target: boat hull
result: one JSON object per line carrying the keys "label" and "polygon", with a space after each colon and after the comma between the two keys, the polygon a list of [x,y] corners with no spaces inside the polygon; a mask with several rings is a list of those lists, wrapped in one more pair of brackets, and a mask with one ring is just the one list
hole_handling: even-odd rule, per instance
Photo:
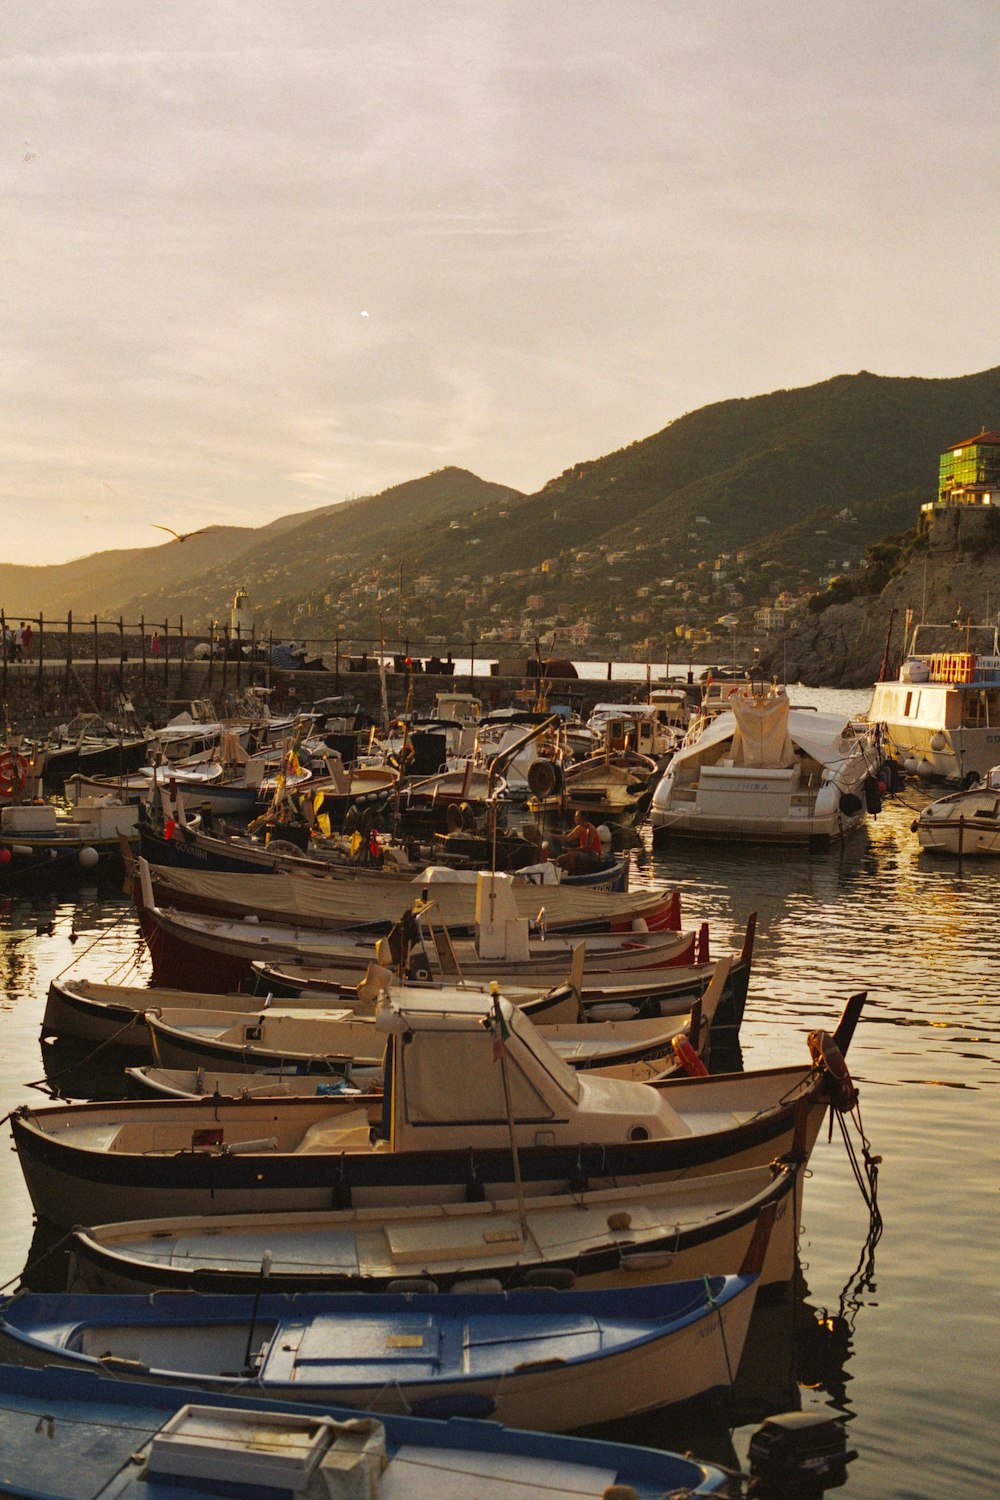
{"label": "boat hull", "polygon": [[761,1214],[774,1214],[761,1275],[761,1287],[783,1288],[793,1276],[804,1174],[791,1165],[712,1175],[683,1181],[527,1200],[523,1226],[515,1198],[488,1205],[458,1204],[387,1210],[365,1209],[282,1215],[147,1220],[76,1231],[67,1282],[71,1291],[134,1293],[195,1288],[204,1293],[256,1292],[264,1251],[271,1251],[268,1287],[276,1291],[390,1291],[415,1277],[429,1290],[448,1291],[496,1282],[497,1286],[572,1285],[582,1289],[654,1284],[716,1273],[744,1264]]}
{"label": "boat hull", "polygon": [[[515,1170],[508,1146],[478,1145],[468,1130],[464,1147],[400,1151],[358,1144],[357,1134],[346,1130],[342,1140],[330,1137],[327,1126],[356,1105],[292,1099],[218,1101],[210,1098],[194,1104],[129,1101],[109,1106],[58,1106],[14,1111],[11,1125],[22,1171],[36,1214],[53,1224],[65,1226],[183,1214],[216,1215],[490,1200],[511,1196]],[[671,1090],[670,1100],[683,1114],[686,1094],[699,1089],[712,1118],[704,1129],[673,1137],[601,1144],[527,1145],[517,1153],[525,1193],[534,1196],[660,1181],[764,1165],[779,1157],[808,1158],[826,1112],[828,1091],[823,1077],[810,1069],[788,1068],[724,1077],[678,1079],[659,1086]],[[312,1124],[322,1124],[327,1142],[323,1150],[296,1149]],[[128,1150],[129,1137],[141,1139],[141,1150]]]}
{"label": "boat hull", "polygon": [[[275,1403],[256,1396],[121,1381],[84,1370],[61,1367],[37,1368],[0,1366],[0,1445],[9,1479],[7,1493],[56,1500],[78,1500],[80,1493],[114,1495],[119,1500],[192,1500],[206,1493],[206,1482],[150,1473],[153,1441],[183,1406],[195,1405],[219,1422],[215,1443],[235,1462],[250,1462],[259,1475],[261,1432],[275,1421]],[[401,1494],[409,1493],[413,1474],[435,1469],[458,1494],[506,1495],[520,1478],[526,1490],[554,1494],[597,1493],[616,1482],[637,1500],[660,1500],[665,1494],[729,1495],[729,1477],[719,1468],[674,1454],[609,1442],[545,1435],[467,1419],[436,1420],[385,1415],[378,1420],[384,1424],[387,1465],[381,1483]],[[314,1435],[318,1416],[345,1423],[359,1414],[346,1408],[318,1408],[294,1400],[283,1405],[281,1421],[297,1413],[299,1445]],[[39,1436],[55,1429],[58,1443]]]}
{"label": "boat hull", "polygon": [[757,1276],[727,1276],[648,1287],[605,1291],[426,1295],[349,1294],[210,1298],[180,1294],[167,1303],[135,1298],[26,1294],[0,1310],[0,1357],[33,1365],[44,1363],[102,1369],[147,1383],[252,1393],[273,1400],[345,1406],[375,1413],[451,1416],[471,1409],[511,1427],[566,1433],[728,1390],[745,1342],[757,1290]]}

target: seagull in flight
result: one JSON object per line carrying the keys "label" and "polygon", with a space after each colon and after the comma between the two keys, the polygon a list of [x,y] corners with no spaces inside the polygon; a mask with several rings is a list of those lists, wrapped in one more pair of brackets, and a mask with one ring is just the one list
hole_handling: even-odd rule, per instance
{"label": "seagull in flight", "polygon": [[207,526],[188,533],[179,533],[171,528],[160,525],[156,523],[149,523],[156,529],[160,529],[166,531],[178,541],[182,542],[192,536],[200,534],[208,530]]}

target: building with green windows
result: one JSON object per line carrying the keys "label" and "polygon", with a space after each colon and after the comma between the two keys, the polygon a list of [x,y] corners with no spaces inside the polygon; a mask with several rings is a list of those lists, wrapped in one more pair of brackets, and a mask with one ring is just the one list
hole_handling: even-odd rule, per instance
{"label": "building with green windows", "polygon": [[984,430],[975,437],[952,446],[940,456],[938,503],[945,505],[1000,505],[1000,433]]}
{"label": "building with green windows", "polygon": [[932,549],[941,550],[976,544],[978,540],[993,533],[995,511],[1000,515],[1000,433],[984,430],[976,436],[951,446],[940,455],[938,498],[921,506],[921,526],[926,530]]}

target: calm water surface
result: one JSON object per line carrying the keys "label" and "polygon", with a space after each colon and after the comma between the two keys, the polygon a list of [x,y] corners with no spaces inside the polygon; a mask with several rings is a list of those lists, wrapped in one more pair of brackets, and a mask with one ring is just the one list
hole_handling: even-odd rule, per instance
{"label": "calm water surface", "polygon": [[[740,1042],[747,1069],[803,1058],[809,1029],[832,1025],[848,995],[864,989],[870,997],[849,1057],[871,1152],[881,1157],[877,1193],[885,1228],[874,1249],[868,1240],[869,1218],[838,1129],[815,1148],[806,1193],[801,1252],[803,1283],[799,1297],[758,1310],[737,1383],[735,1408],[720,1417],[644,1419],[629,1429],[634,1439],[742,1464],[756,1422],[771,1412],[800,1408],[847,1415],[850,1446],[859,1451],[841,1494],[927,1500],[995,1493],[1000,1317],[995,1262],[998,1239],[998,1083],[1000,1079],[1000,864],[935,860],[920,854],[909,824],[926,795],[910,788],[840,852],[823,856],[676,847],[654,855],[646,842],[634,852],[634,883],[681,887],[686,923],[709,919],[716,953],[737,944],[751,909],[760,917],[754,974]],[[147,970],[134,919],[118,893],[85,888],[72,896],[8,900],[0,909],[0,1097],[5,1112],[22,1102],[43,1103],[46,1082],[38,1035],[47,983],[71,964],[92,977],[142,982]],[[33,1218],[15,1156],[0,1154],[0,1281],[16,1281],[32,1253]],[[864,707],[865,695],[798,692],[800,700],[852,712]],[[71,1095],[78,1080],[67,1075],[61,1085]]]}

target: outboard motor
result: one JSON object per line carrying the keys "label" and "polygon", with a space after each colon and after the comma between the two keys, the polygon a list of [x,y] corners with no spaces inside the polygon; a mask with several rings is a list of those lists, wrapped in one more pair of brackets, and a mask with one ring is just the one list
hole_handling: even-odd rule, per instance
{"label": "outboard motor", "polygon": [[808,1500],[845,1483],[847,1464],[857,1457],[856,1450],[847,1450],[844,1423],[819,1412],[788,1412],[768,1418],[752,1436],[749,1447],[751,1480],[747,1494],[755,1500]]}

